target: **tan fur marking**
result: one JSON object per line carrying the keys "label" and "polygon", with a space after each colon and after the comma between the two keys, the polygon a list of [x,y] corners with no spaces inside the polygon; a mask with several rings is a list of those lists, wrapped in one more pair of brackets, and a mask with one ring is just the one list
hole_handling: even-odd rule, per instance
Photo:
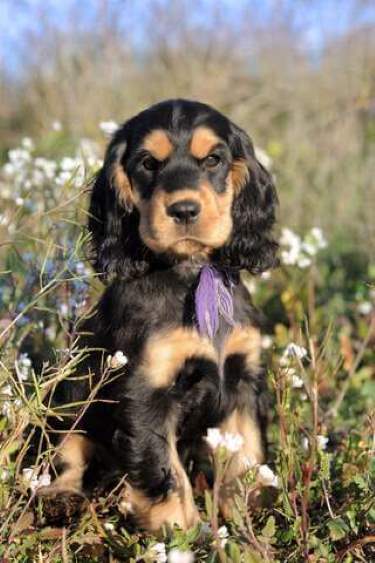
{"label": "tan fur marking", "polygon": [[57,451],[57,463],[66,465],[61,474],[54,480],[50,486],[44,487],[37,493],[42,494],[56,494],[60,492],[73,492],[80,493],[82,489],[82,481],[84,473],[91,458],[94,452],[94,444],[85,436],[81,434],[75,434],[71,433],[62,439]]}
{"label": "tan fur marking", "polygon": [[247,412],[242,412],[235,410],[230,417],[221,424],[220,428],[223,433],[227,432],[235,434],[239,434],[243,437],[244,441],[240,450],[233,455],[230,462],[224,477],[224,483],[220,491],[220,508],[222,515],[229,520],[232,516],[234,495],[238,492],[238,485],[236,480],[244,474],[253,465],[262,463],[264,458],[260,431],[256,423]]}
{"label": "tan fur marking", "polygon": [[253,369],[258,366],[260,357],[261,345],[261,336],[259,331],[255,328],[250,326],[244,327],[240,326],[236,326],[226,340],[223,351],[223,358],[227,357],[233,354],[240,354],[246,356],[246,364],[249,369]]}
{"label": "tan fur marking", "polygon": [[[222,194],[217,194],[208,182],[203,182],[198,191],[187,188],[174,193],[168,193],[160,188],[156,190],[151,200],[143,203],[139,207],[141,216],[140,233],[145,244],[156,252],[166,252],[171,251],[181,256],[192,255],[196,252],[204,252],[208,254],[213,249],[222,246],[229,238],[232,228],[232,222],[231,209],[233,197],[233,188],[230,181],[227,185],[227,190]],[[184,199],[189,199],[199,202],[201,206],[201,212],[196,223],[187,227],[176,224],[166,211],[168,207],[174,203]]]}
{"label": "tan fur marking", "polygon": [[138,525],[150,532],[158,532],[163,526],[172,527],[177,524],[181,529],[186,530],[195,525],[199,520],[199,515],[195,506],[189,506],[186,502],[182,501],[178,493],[174,491],[170,493],[166,499],[160,502],[154,503],[140,491],[129,487],[127,494],[127,500],[130,504],[131,510],[134,515]]}
{"label": "tan fur marking", "polygon": [[133,513],[139,525],[147,530],[151,532],[158,532],[163,526],[172,527],[176,524],[183,530],[187,530],[196,524],[199,520],[199,514],[194,502],[193,494],[191,484],[179,458],[176,446],[176,438],[174,428],[174,424],[171,420],[171,429],[169,433],[168,440],[171,467],[176,486],[174,490],[169,493],[166,499],[159,501],[152,501],[141,491],[133,488],[129,484],[125,492],[124,505],[126,511]]}
{"label": "tan fur marking", "polygon": [[203,356],[216,362],[216,353],[210,341],[206,338],[202,338],[196,330],[180,327],[157,333],[147,342],[140,367],[140,371],[154,387],[166,387],[172,384],[174,378],[183,365],[186,360],[194,356]]}
{"label": "tan fur marking", "polygon": [[119,162],[113,165],[112,176],[111,182],[115,189],[118,195],[120,201],[126,206],[132,205],[134,202],[134,197],[129,179],[122,166]]}
{"label": "tan fur marking", "polygon": [[198,159],[203,159],[209,155],[214,146],[218,144],[221,140],[217,136],[213,130],[207,127],[197,127],[194,132],[191,140],[190,147],[191,154]]}
{"label": "tan fur marking", "polygon": [[234,192],[237,196],[249,180],[250,173],[246,161],[243,159],[238,159],[233,161],[231,168],[231,176]]}
{"label": "tan fur marking", "polygon": [[158,160],[162,161],[169,157],[173,150],[173,145],[168,137],[166,132],[161,129],[157,129],[150,132],[144,139],[143,144],[144,148],[152,154],[152,156]]}

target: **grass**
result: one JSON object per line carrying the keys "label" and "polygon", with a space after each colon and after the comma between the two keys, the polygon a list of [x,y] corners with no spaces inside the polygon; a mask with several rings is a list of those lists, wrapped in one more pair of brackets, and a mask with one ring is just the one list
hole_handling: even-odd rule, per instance
{"label": "grass", "polygon": [[[53,473],[53,448],[38,452],[37,459],[32,461],[30,446],[34,432],[43,431],[49,406],[45,399],[59,380],[71,374],[85,352],[76,350],[76,320],[94,303],[102,290],[85,257],[87,237],[82,227],[85,221],[86,193],[77,188],[98,164],[92,161],[38,163],[31,147],[25,149],[24,162],[2,174],[0,270],[0,354],[0,557],[5,561],[165,561],[190,561],[250,562],[273,561],[369,561],[375,557],[374,454],[375,449],[374,312],[373,266],[364,258],[352,255],[310,231],[302,237],[283,231],[282,265],[278,270],[257,280],[244,278],[253,299],[269,320],[262,342],[271,400],[268,469],[250,468],[240,483],[233,520],[224,522],[218,513],[217,500],[230,451],[222,445],[213,452],[215,485],[211,491],[202,475],[193,485],[203,524],[186,533],[176,529],[156,538],[133,529],[123,516],[122,482],[97,490],[78,507],[73,501],[66,505],[63,525],[53,517],[59,512],[58,502],[49,505],[35,495],[38,486]],[[261,495],[263,501],[248,509],[248,499]]]}

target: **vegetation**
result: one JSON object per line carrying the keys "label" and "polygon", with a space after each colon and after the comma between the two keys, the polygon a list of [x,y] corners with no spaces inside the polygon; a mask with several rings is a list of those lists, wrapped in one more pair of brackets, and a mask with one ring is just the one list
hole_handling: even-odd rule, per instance
{"label": "vegetation", "polygon": [[[92,12],[58,22],[47,10],[27,34],[22,68],[0,67],[1,102],[0,121],[7,133],[1,141],[0,198],[0,559],[7,561],[130,561],[211,562],[312,561],[370,561],[375,558],[375,376],[375,278],[372,168],[374,163],[373,82],[374,62],[370,24],[359,17],[369,4],[353,1],[352,23],[341,36],[329,34],[321,38],[317,54],[307,49],[300,11],[315,3],[282,2],[272,14],[261,11],[257,2],[239,2],[228,21],[226,2],[202,4],[193,12],[187,2],[162,3],[150,1],[132,9],[117,2],[92,2]],[[36,497],[37,488],[53,478],[52,450],[31,452],[30,444],[38,431],[43,433],[47,405],[42,402],[57,382],[73,371],[83,355],[76,348],[76,320],[95,303],[102,289],[87,260],[87,185],[99,165],[111,120],[121,121],[155,100],[173,96],[196,97],[218,107],[251,132],[260,155],[275,174],[280,200],[281,267],[257,279],[244,277],[252,298],[268,320],[262,342],[270,392],[269,465],[251,468],[240,484],[233,521],[224,522],[217,512],[217,497],[226,464],[238,444],[235,436],[222,436],[213,430],[207,434],[212,446],[216,485],[210,490],[202,474],[193,485],[203,524],[186,534],[176,529],[156,538],[132,529],[122,515],[121,483],[112,489],[99,488],[81,504],[66,504],[64,521],[59,520],[61,511]],[[69,2],[76,11],[82,3]]]}

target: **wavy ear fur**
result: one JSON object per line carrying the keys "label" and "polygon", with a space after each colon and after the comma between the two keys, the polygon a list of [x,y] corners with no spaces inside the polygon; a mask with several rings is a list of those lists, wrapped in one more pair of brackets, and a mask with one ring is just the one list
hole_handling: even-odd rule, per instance
{"label": "wavy ear fur", "polygon": [[229,268],[244,269],[254,274],[258,274],[277,265],[278,261],[276,256],[278,245],[272,236],[272,230],[275,220],[275,210],[277,203],[276,191],[270,174],[256,159],[253,146],[248,136],[244,131],[231,123],[232,130],[229,141],[234,160],[232,170],[232,178],[235,194],[232,206],[233,226],[232,236],[228,244],[218,250],[214,259]]}
{"label": "wavy ear fur", "polygon": [[143,275],[148,271],[150,263],[150,252],[141,241],[138,231],[139,215],[133,204],[131,187],[123,166],[126,155],[126,125],[116,133],[107,150],[103,166],[97,175],[92,187],[88,226],[92,236],[93,259],[96,270],[106,278],[118,275],[127,280]]}

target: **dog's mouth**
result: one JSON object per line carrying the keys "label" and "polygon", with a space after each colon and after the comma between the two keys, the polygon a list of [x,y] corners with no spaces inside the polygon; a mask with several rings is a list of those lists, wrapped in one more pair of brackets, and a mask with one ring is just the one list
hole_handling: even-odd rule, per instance
{"label": "dog's mouth", "polygon": [[213,248],[203,240],[197,237],[191,236],[187,236],[176,239],[173,243],[169,245],[168,252],[178,255],[183,256],[190,256],[195,254],[200,253],[208,254]]}

